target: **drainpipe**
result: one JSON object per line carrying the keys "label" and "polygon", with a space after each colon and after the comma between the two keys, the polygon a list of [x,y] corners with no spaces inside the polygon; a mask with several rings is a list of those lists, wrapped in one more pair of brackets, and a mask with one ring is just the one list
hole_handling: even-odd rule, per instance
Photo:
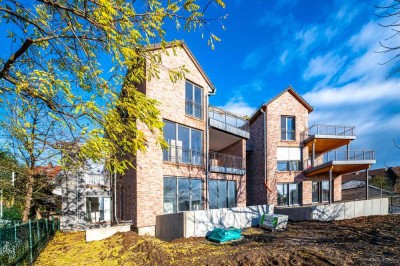
{"label": "drainpipe", "polygon": [[264,185],[266,186],[267,192],[267,205],[268,203],[268,191],[271,192],[267,182],[267,147],[266,143],[267,139],[267,135],[266,118],[266,114],[264,110],[263,109],[264,106],[262,106],[260,110],[263,114],[263,129],[264,134],[263,139],[264,159]]}
{"label": "drainpipe", "polygon": [[209,98],[210,94],[211,96],[215,95],[215,91],[214,93],[210,93],[206,98],[206,136],[205,140],[206,144],[206,170],[205,168],[206,174],[206,210],[209,209],[209,194],[208,185],[209,177],[208,179],[209,173],[209,108]]}
{"label": "drainpipe", "polygon": [[[116,184],[117,176],[115,168],[114,170],[114,209],[113,207],[114,211],[113,210],[114,214],[114,218],[117,223],[118,225],[119,223],[117,215],[117,188],[116,190],[117,186]],[[110,182],[112,182],[111,179],[110,177]],[[112,194],[112,191],[111,192]]]}

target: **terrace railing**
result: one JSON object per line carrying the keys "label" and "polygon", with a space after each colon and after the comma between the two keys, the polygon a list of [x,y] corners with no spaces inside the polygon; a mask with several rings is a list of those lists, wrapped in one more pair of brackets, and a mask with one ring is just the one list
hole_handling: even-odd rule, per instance
{"label": "terrace railing", "polygon": [[210,171],[217,172],[229,173],[234,174],[241,174],[241,175],[245,174],[246,169],[245,165],[245,161],[243,157],[226,154],[212,151],[209,152],[209,157]]}
{"label": "terrace railing", "polygon": [[209,109],[209,119],[214,120],[224,124],[226,128],[232,127],[243,130],[244,131],[248,133],[250,129],[249,125],[249,121],[244,117],[236,115],[220,108],[213,106],[209,106],[208,111]]}
{"label": "terrace railing", "polygon": [[360,161],[371,160],[375,160],[375,151],[371,150],[333,150],[335,151],[331,151],[324,154],[324,159],[323,161],[324,163],[332,161]]}
{"label": "terrace railing", "polygon": [[355,136],[355,127],[353,126],[347,126],[331,125],[315,124],[301,133],[301,137],[302,141],[306,140],[308,137],[317,135],[344,136]]}
{"label": "terrace railing", "polygon": [[163,159],[164,161],[177,163],[195,165],[203,165],[204,163],[204,153],[201,151],[194,150],[190,149],[186,149],[179,146],[171,146],[167,149],[163,149]]}

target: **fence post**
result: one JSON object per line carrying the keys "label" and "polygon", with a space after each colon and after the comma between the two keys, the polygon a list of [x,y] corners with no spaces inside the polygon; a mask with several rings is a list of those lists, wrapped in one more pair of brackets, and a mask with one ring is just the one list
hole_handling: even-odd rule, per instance
{"label": "fence post", "polygon": [[47,239],[49,235],[48,231],[49,233],[48,224],[48,218],[46,218],[46,237]]}
{"label": "fence post", "polygon": [[52,222],[52,230],[54,234],[54,216],[51,216]]}
{"label": "fence post", "polygon": [[41,238],[40,235],[40,230],[39,225],[40,227],[39,221],[37,218],[36,222],[37,220],[36,224],[37,228],[37,234],[38,240],[39,242]]}
{"label": "fence post", "polygon": [[30,263],[34,262],[33,261],[33,249],[32,236],[32,232],[31,221],[29,218],[28,222],[29,230],[29,241],[30,257]]}
{"label": "fence post", "polygon": [[16,223],[14,220],[14,234],[15,242],[17,239],[17,230]]}

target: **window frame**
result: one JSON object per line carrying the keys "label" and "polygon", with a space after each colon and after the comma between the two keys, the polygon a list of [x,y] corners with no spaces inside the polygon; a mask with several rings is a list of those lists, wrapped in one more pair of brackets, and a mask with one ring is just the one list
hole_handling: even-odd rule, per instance
{"label": "window frame", "polygon": [[[301,182],[293,182],[291,183],[278,183],[277,186],[277,192],[279,191],[278,186],[281,186],[283,189],[283,194],[282,194],[285,199],[285,202],[282,204],[280,204],[278,200],[279,194],[278,192],[277,195],[277,206],[301,206],[302,200],[302,189]],[[291,193],[290,186],[292,185],[296,185],[298,203],[293,204],[293,197]]]}
{"label": "window frame", "polygon": [[[165,137],[165,131],[163,128],[163,136],[165,140],[167,140],[169,147],[174,146],[174,148],[170,150],[171,149],[163,149],[163,161],[166,162],[178,163],[192,165],[196,165],[200,166],[204,165],[204,148],[203,131],[201,130],[190,127],[168,120],[164,119],[164,128],[167,123],[175,125],[175,134],[174,132],[175,139],[175,143],[173,146]],[[179,141],[179,127],[183,128],[188,129],[188,139],[189,137],[188,145],[184,145],[190,148],[184,149],[183,142],[181,146],[177,145]],[[192,139],[192,132],[196,132],[200,133],[200,139],[201,141],[200,150],[193,150],[192,148],[193,144]],[[184,161],[184,152],[188,152],[188,162]],[[178,155],[177,147],[180,147],[181,151],[181,159]],[[174,157],[169,154],[170,152],[175,152]]]}
{"label": "window frame", "polygon": [[[204,89],[200,86],[195,83],[188,80],[185,80],[185,114],[191,117],[192,117],[203,120],[204,116],[204,104],[203,93]],[[186,92],[187,85],[191,85],[191,91],[192,97],[188,99]],[[200,103],[196,103],[196,89],[197,87],[200,91]],[[196,116],[196,110],[195,106],[200,108],[200,116]],[[189,105],[192,108],[188,108]],[[189,113],[188,110],[192,110]],[[190,101],[190,103],[187,102]]]}
{"label": "window frame", "polygon": [[[312,186],[315,184],[313,183],[317,184],[318,194],[318,201],[314,201],[313,196],[312,199],[312,203],[326,203],[330,201],[331,194],[330,183],[329,185],[329,180],[321,180],[319,181],[314,181],[312,182]],[[327,199],[324,199],[323,187],[323,183],[328,184],[328,190]],[[312,192],[313,194],[313,191]]]}
{"label": "window frame", "polygon": [[[209,208],[211,209],[230,208],[237,207],[238,200],[237,195],[237,182],[236,180],[218,179],[209,179],[209,187],[211,186],[210,184],[211,182],[215,182],[217,190],[216,197],[216,208],[211,207],[211,195],[209,198]],[[225,193],[225,205],[221,206],[220,203],[221,202],[220,197],[220,188],[219,184],[224,182],[225,183],[223,187],[224,187]],[[234,206],[230,206],[230,200],[229,202],[230,196],[229,186],[230,182],[232,184],[233,182],[234,186]]]}
{"label": "window frame", "polygon": [[[301,168],[301,160],[278,160],[277,163],[277,171],[280,172],[298,172],[302,171]],[[285,163],[286,165],[286,169],[284,170],[280,170],[278,166],[279,166],[279,163]],[[297,167],[297,169],[292,169],[293,162],[294,163],[296,163]]]}
{"label": "window frame", "polygon": [[[296,141],[296,117],[291,115],[282,115],[281,118],[281,141]],[[293,129],[289,130],[293,133],[293,139],[289,139],[288,136],[288,130],[289,132],[288,125],[288,118],[292,118],[293,120]],[[285,126],[283,129],[282,126],[283,118],[285,121]],[[283,132],[285,137],[283,139]]]}
{"label": "window frame", "polygon": [[[163,214],[177,213],[187,211],[200,210],[204,210],[205,197],[204,196],[204,186],[205,182],[204,179],[197,177],[190,177],[168,176],[163,176]],[[165,206],[164,208],[165,200],[165,181],[167,178],[170,179],[174,179],[175,187],[175,198],[174,196],[175,202],[175,207],[176,211],[169,212],[165,212]],[[179,206],[180,204],[179,182],[179,180],[189,181],[189,210],[180,210]],[[194,204],[193,203],[193,181],[200,181],[201,186],[200,187],[200,193],[201,197],[200,199],[199,208],[193,208]]]}

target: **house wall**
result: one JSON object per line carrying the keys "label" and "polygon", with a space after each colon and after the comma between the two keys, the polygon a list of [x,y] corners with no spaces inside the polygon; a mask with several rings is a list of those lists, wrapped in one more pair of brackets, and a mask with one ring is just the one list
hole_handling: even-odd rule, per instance
{"label": "house wall", "polygon": [[[156,223],[155,216],[163,214],[163,176],[200,178],[204,180],[203,191],[204,198],[206,198],[206,180],[205,155],[203,166],[196,166],[164,162],[161,147],[157,144],[153,135],[143,124],[139,123],[139,128],[146,133],[147,145],[147,152],[137,152],[136,156],[133,158],[135,169],[131,169],[122,177],[123,187],[123,216],[125,220],[132,220],[132,228],[140,233],[144,232],[154,234],[154,228]],[[185,50],[181,48],[176,48],[176,55],[169,49],[170,56],[162,54],[162,66],[158,78],[153,78],[140,87],[140,91],[144,92],[149,97],[155,99],[159,102],[158,108],[162,118],[176,123],[202,131],[203,143],[203,151],[206,155],[207,139],[207,128],[206,117],[209,86]],[[203,88],[203,118],[199,119],[185,114],[185,80],[189,81]],[[185,79],[176,81],[175,83],[171,82],[167,69],[176,69],[183,65],[190,71],[186,75]],[[238,191],[241,191],[238,206],[246,206],[245,189],[245,176],[227,176],[238,181]],[[245,141],[241,141],[226,150],[230,153],[245,158]]]}

